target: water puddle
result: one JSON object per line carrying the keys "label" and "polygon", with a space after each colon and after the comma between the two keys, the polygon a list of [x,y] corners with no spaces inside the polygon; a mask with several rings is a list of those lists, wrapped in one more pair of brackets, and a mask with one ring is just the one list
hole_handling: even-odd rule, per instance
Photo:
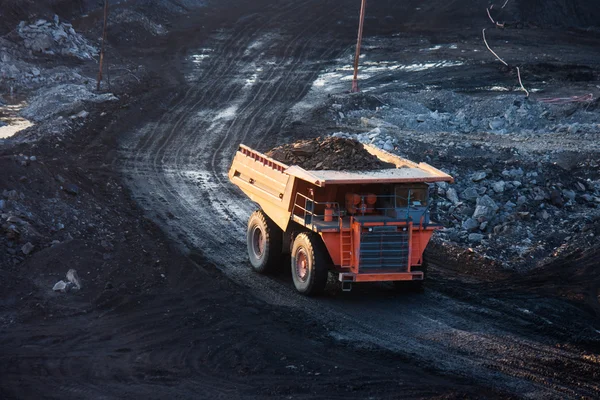
{"label": "water puddle", "polygon": [[235,118],[237,114],[238,109],[238,105],[233,105],[223,110],[216,115],[215,119],[220,120],[231,120]]}
{"label": "water puddle", "polygon": [[454,50],[458,49],[458,45],[456,44],[450,44],[448,45],[435,45],[429,48],[422,49],[419,51],[423,52],[427,51],[428,52],[440,50],[444,48],[446,48]]}
{"label": "water puddle", "polygon": [[[435,69],[461,66],[465,63],[461,61],[454,61],[445,60],[436,62],[424,63],[403,64],[391,61],[367,61],[362,63],[359,72],[359,80],[369,79],[387,72],[401,71],[408,72],[417,72]],[[331,84],[342,82],[350,82],[353,78],[353,69],[352,65],[346,65],[337,69],[333,72],[322,73],[313,83],[314,87],[323,88]]]}
{"label": "water puddle", "polygon": [[197,64],[202,64],[206,59],[210,58],[211,54],[213,51],[213,49],[207,48],[201,48],[203,49],[199,49],[199,53],[197,54],[192,55],[191,58],[192,63]]}
{"label": "water puddle", "polygon": [[252,86],[258,82],[259,76],[260,73],[264,71],[262,67],[257,67],[255,70],[249,77],[245,79],[245,82],[244,87],[247,88],[251,86]]}
{"label": "water puddle", "polygon": [[20,111],[28,105],[24,101],[19,103],[0,106],[0,139],[8,138],[13,136],[17,133],[34,125],[31,121],[23,118],[19,115]]}
{"label": "water puddle", "polygon": [[[511,87],[501,86],[482,86],[480,87],[476,87],[472,90],[478,91],[501,92],[521,92],[522,90],[520,87],[516,86]],[[537,88],[533,88],[529,89],[528,87],[528,91],[531,93],[537,93],[542,91],[542,89]]]}
{"label": "water puddle", "polygon": [[427,63],[418,63],[407,65],[401,65],[398,69],[411,72],[422,71],[432,69],[452,67],[461,66],[465,63],[461,61],[439,61],[441,62]]}

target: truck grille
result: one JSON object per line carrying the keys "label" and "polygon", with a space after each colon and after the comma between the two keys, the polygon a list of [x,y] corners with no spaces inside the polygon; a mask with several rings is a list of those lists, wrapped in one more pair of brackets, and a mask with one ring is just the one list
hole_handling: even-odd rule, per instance
{"label": "truck grille", "polygon": [[377,270],[385,271],[402,272],[408,271],[410,240],[409,231],[398,231],[396,227],[374,227],[372,232],[362,232],[360,240],[360,259],[359,270],[362,272],[377,272]]}

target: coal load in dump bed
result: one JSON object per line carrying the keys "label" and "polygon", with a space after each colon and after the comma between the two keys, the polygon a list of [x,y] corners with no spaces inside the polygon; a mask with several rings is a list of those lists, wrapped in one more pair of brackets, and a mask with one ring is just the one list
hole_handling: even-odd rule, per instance
{"label": "coal load in dump bed", "polygon": [[329,137],[302,141],[277,147],[265,153],[276,160],[291,166],[296,165],[308,170],[335,170],[340,171],[375,170],[396,167],[392,164],[382,162],[381,160],[364,149],[363,145],[356,141],[342,138]]}

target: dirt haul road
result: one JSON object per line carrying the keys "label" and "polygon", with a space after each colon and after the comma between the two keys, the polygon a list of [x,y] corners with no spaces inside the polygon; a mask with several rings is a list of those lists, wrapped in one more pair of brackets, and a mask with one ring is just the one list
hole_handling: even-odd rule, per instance
{"label": "dirt haul road", "polygon": [[[123,169],[135,198],[155,221],[186,251],[206,257],[234,281],[248,288],[248,292],[274,305],[290,307],[290,313],[307,313],[325,325],[335,339],[362,346],[382,348],[397,352],[424,367],[463,377],[525,397],[540,398],[599,397],[597,339],[593,339],[593,314],[560,299],[530,292],[526,280],[516,285],[502,274],[482,279],[461,273],[456,262],[447,260],[434,266],[429,289],[422,295],[395,295],[384,285],[367,286],[346,294],[334,293],[321,298],[309,299],[296,294],[287,273],[274,278],[258,276],[248,266],[245,247],[246,221],[255,206],[229,184],[226,176],[230,160],[240,142],[263,151],[285,140],[281,132],[296,131],[300,137],[308,130],[299,123],[291,130],[289,111],[305,97],[322,70],[340,56],[350,56],[356,27],[356,6],[348,7],[347,1],[307,1],[221,2],[225,17],[221,28],[211,32],[173,68],[180,68],[186,80],[171,97],[164,97],[155,113],[147,114],[153,121],[126,134],[122,143]],[[368,34],[393,33],[397,16],[412,17],[411,13],[421,2],[409,1],[372,5],[370,17],[371,22],[382,21],[377,28],[372,25]],[[420,16],[412,24],[423,30],[432,29]],[[576,261],[582,265],[593,265],[594,254]],[[456,18],[458,33],[466,21]]]}

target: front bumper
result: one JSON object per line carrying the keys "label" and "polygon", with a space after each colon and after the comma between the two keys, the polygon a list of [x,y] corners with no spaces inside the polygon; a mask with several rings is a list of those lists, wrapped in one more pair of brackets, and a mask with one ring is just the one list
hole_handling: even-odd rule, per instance
{"label": "front bumper", "polygon": [[344,282],[373,282],[396,281],[415,281],[424,279],[424,274],[420,271],[413,272],[403,272],[387,273],[383,272],[375,273],[355,273],[345,272],[339,273],[339,281]]}

